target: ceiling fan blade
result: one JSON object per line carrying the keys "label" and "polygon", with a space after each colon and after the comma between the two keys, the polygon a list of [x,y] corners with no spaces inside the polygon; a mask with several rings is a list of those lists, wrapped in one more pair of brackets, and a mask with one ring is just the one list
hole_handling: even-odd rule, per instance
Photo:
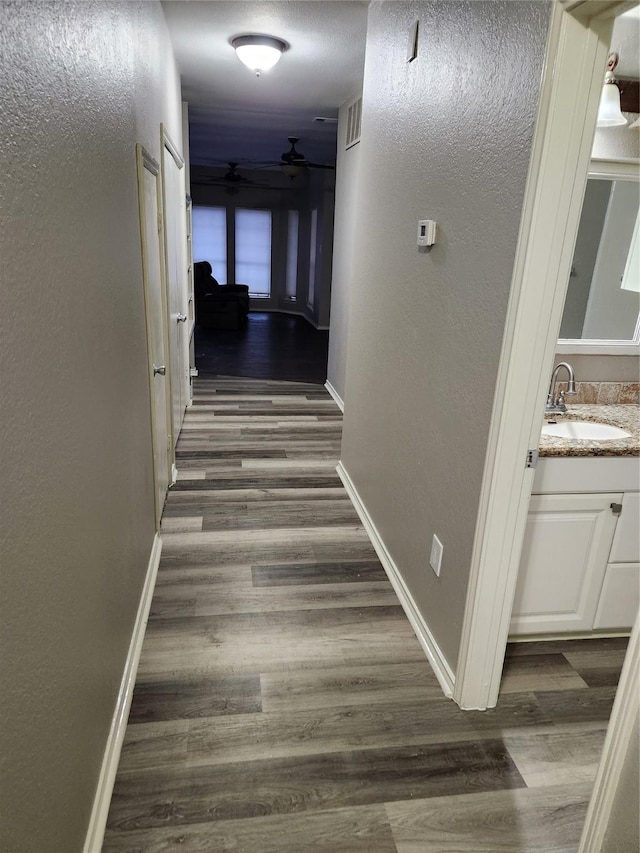
{"label": "ceiling fan blade", "polygon": [[335,170],[336,166],[329,164],[325,164],[313,163],[305,160],[305,165],[310,168],[317,168],[322,169]]}

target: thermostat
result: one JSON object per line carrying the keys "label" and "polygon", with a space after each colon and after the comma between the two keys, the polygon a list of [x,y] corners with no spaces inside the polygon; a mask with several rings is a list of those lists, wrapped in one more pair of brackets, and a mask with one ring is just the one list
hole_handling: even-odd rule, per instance
{"label": "thermostat", "polygon": [[435,243],[436,231],[436,221],[432,220],[418,220],[417,245],[420,246],[431,246]]}

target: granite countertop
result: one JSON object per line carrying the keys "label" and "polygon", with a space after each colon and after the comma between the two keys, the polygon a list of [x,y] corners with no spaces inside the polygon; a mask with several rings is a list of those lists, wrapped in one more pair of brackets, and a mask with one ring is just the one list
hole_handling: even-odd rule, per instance
{"label": "granite countertop", "polygon": [[613,456],[640,456],[640,406],[631,404],[601,405],[595,404],[591,405],[581,404],[572,405],[568,403],[567,412],[563,414],[545,416],[545,422],[571,420],[590,421],[608,424],[622,428],[632,435],[628,438],[600,441],[592,439],[587,440],[569,439],[541,435],[539,450],[541,457],[557,457],[580,456],[584,457]]}

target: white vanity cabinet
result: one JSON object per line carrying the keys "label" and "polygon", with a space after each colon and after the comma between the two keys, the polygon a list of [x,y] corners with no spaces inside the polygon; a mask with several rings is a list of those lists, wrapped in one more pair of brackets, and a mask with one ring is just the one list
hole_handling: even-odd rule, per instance
{"label": "white vanity cabinet", "polygon": [[[545,458],[540,461],[531,500],[511,623],[511,635],[560,634],[628,630],[633,623],[640,599],[640,495],[637,490],[640,476],[640,460],[613,458],[561,459]],[[586,492],[587,483],[600,490]]]}

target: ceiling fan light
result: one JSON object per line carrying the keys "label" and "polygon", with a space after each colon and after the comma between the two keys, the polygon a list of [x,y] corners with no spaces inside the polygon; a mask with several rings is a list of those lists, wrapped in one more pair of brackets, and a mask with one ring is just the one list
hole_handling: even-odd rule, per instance
{"label": "ceiling fan light", "polygon": [[601,128],[627,125],[627,121],[622,114],[620,107],[620,92],[613,79],[613,75],[609,72],[607,72],[605,83],[602,91],[597,120],[597,127]]}
{"label": "ceiling fan light", "polygon": [[248,35],[234,38],[231,43],[234,48],[239,59],[251,70],[259,76],[261,72],[271,69],[277,63],[288,46],[284,41],[270,36]]}
{"label": "ceiling fan light", "polygon": [[297,177],[305,172],[305,165],[298,165],[294,163],[281,163],[280,165],[282,172],[290,178],[293,179]]}

